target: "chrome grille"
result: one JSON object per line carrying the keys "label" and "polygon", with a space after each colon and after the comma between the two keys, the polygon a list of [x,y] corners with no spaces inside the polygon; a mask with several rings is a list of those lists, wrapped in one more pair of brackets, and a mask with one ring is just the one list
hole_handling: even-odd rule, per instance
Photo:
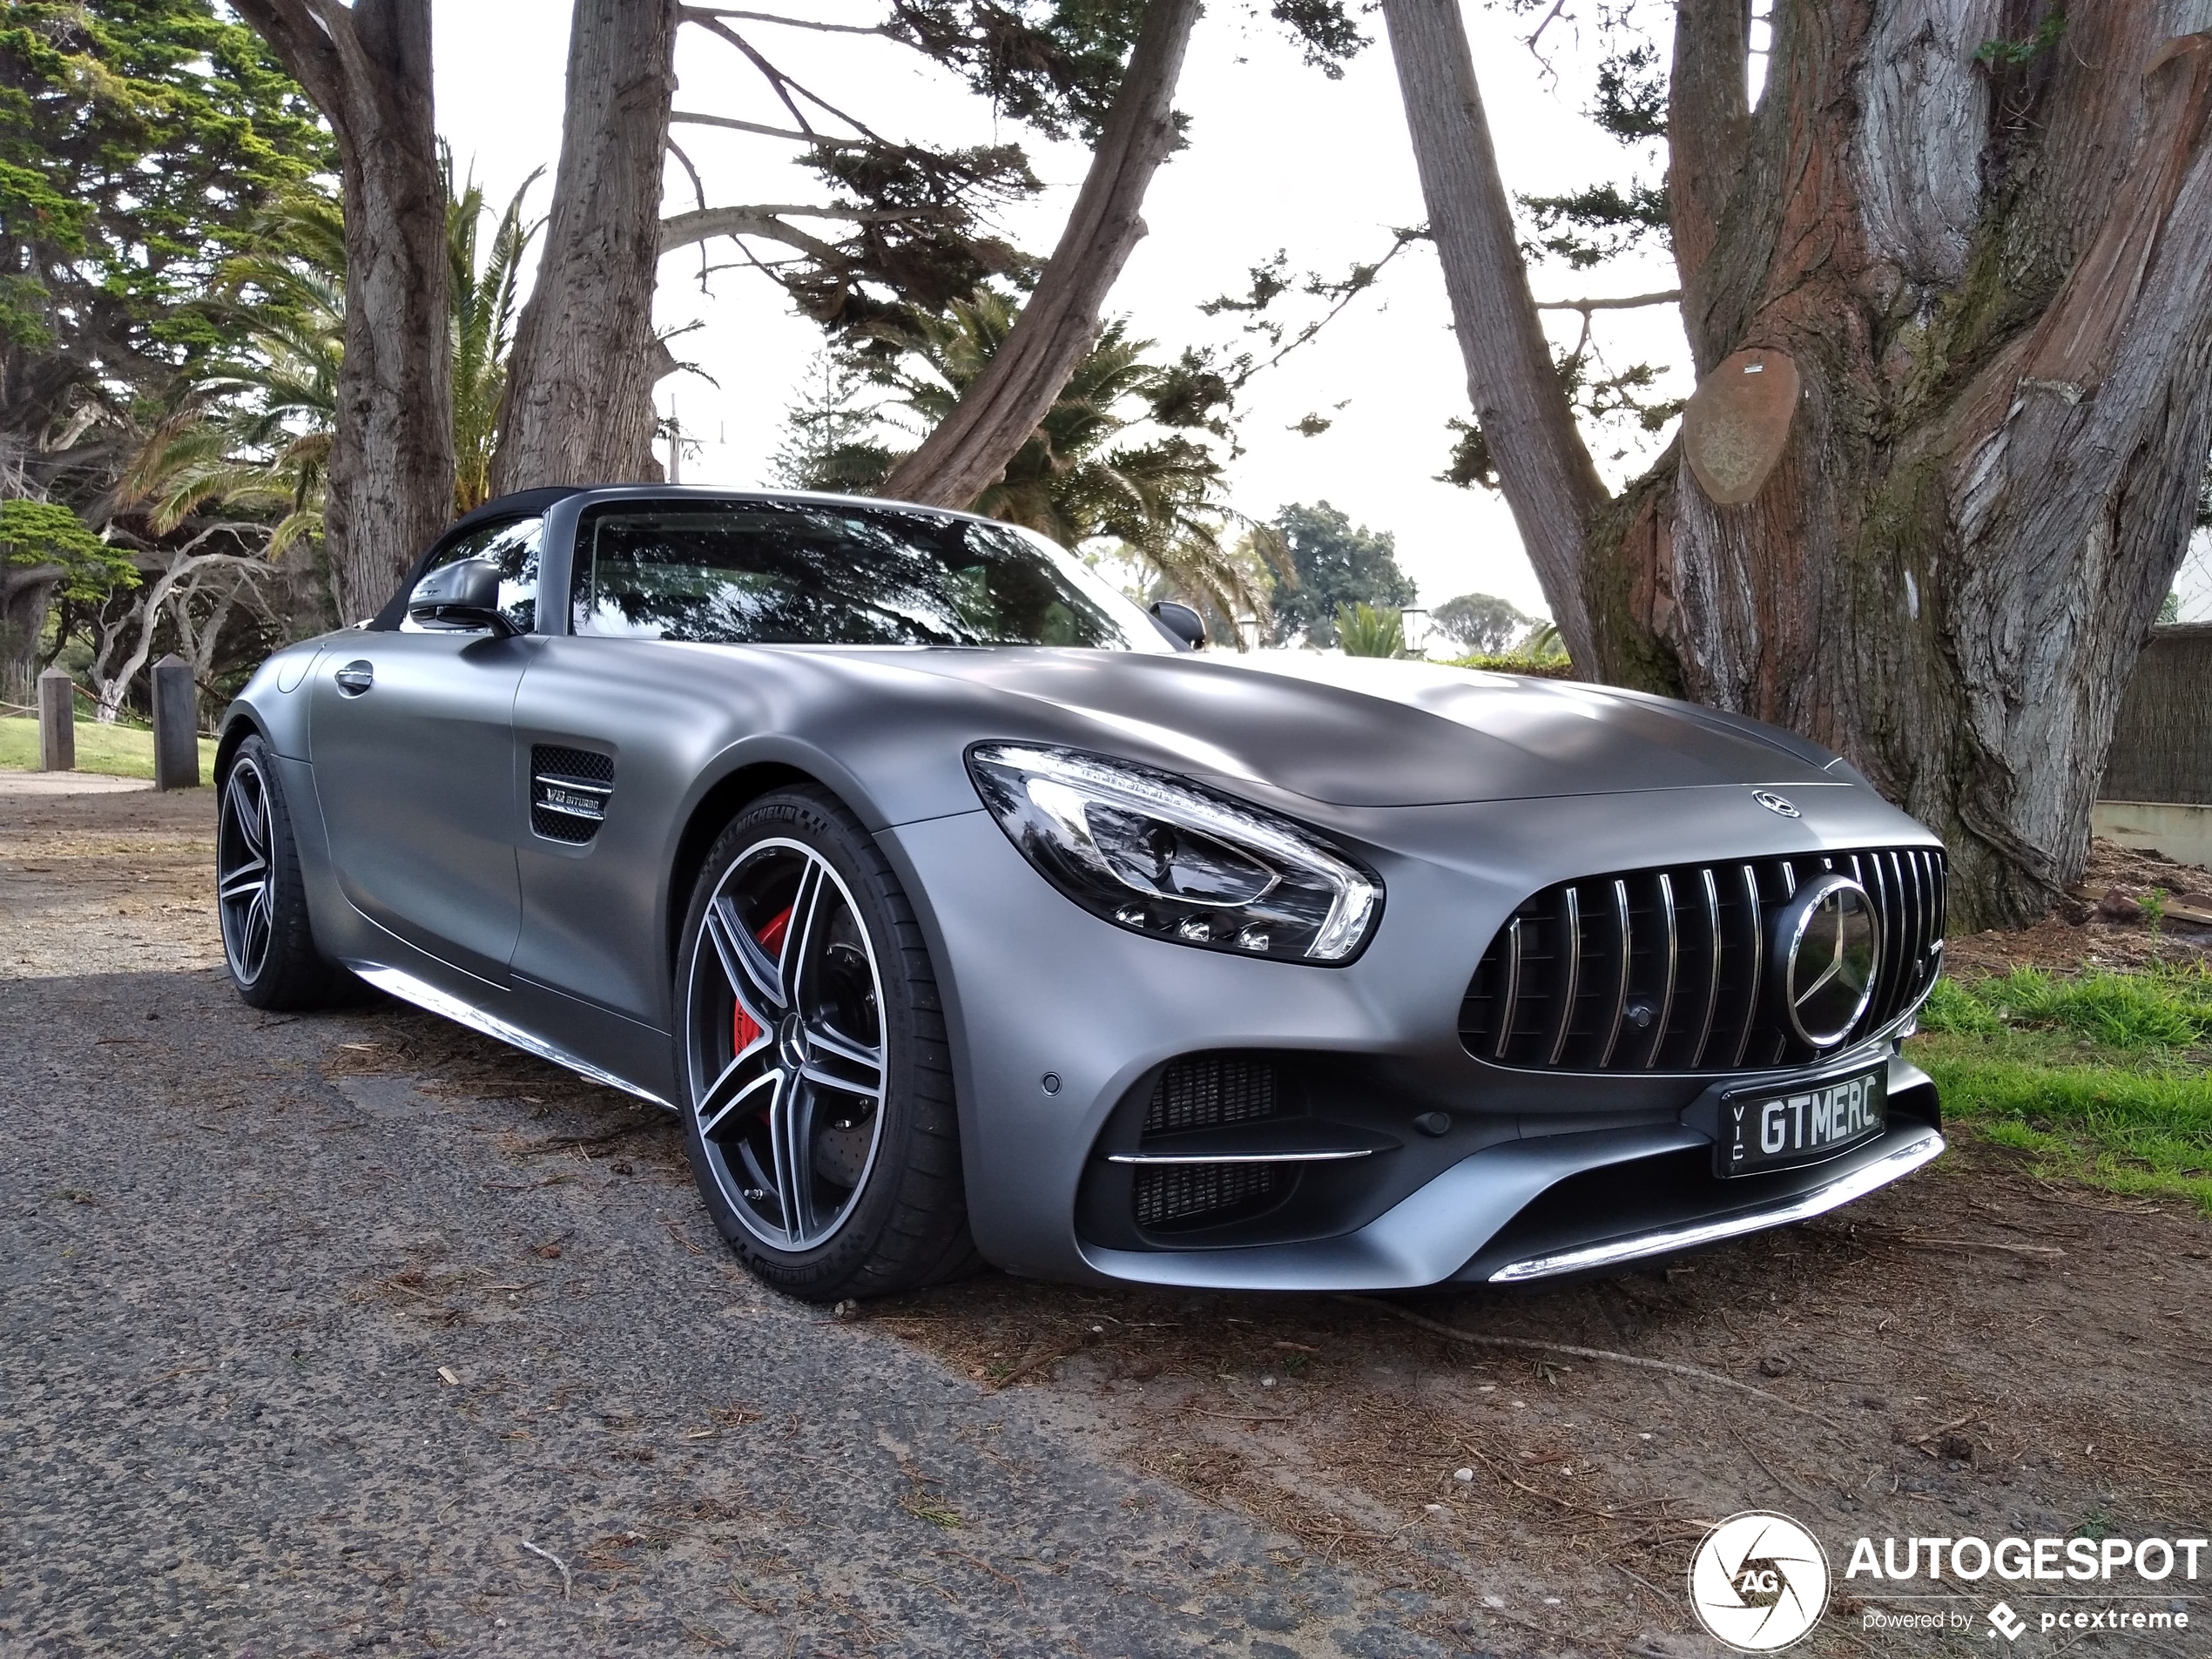
{"label": "chrome grille", "polygon": [[1820,1055],[1785,1027],[1770,1001],[1777,965],[1770,961],[1772,917],[1806,879],[1831,870],[1858,880],[1873,903],[1881,942],[1869,1008],[1839,1046],[1846,1047],[1890,1026],[1923,998],[1939,968],[1945,914],[1945,856],[1938,850],[1909,847],[1657,868],[1599,876],[1548,887],[1522,904],[1490,945],[1467,992],[1459,1021],[1462,1043],[1477,1057],[1507,1066],[1578,1071],[1721,1071],[1807,1063]]}

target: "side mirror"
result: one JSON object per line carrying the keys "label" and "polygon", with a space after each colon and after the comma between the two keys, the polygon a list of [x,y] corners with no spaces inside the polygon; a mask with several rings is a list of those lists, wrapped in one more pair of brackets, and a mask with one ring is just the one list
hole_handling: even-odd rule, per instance
{"label": "side mirror", "polygon": [[462,631],[489,629],[503,635],[519,632],[498,606],[502,570],[498,563],[489,559],[466,559],[447,565],[429,573],[415,586],[408,600],[408,613],[418,624],[428,628]]}
{"label": "side mirror", "polygon": [[1199,612],[1187,604],[1162,599],[1149,605],[1149,613],[1170,637],[1184,650],[1197,650],[1206,646],[1207,637],[1204,621]]}

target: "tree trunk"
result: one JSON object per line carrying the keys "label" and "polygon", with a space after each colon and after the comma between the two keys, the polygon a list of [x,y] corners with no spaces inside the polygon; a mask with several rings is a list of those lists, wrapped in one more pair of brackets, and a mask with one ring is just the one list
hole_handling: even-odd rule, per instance
{"label": "tree trunk", "polygon": [[452,517],[454,473],[445,200],[434,130],[430,0],[357,0],[350,8],[329,0],[237,0],[235,10],[262,35],[330,122],[340,145],[347,266],[345,352],[339,383],[325,533],[334,595],[341,623],[370,614],[382,604],[413,560]]}
{"label": "tree trunk", "polygon": [[1573,421],[1533,300],[1475,77],[1458,0],[1384,0],[1383,7],[1433,237],[1439,249],[1474,413],[1530,559],[1571,658],[1588,661],[1593,644],[1582,590],[1583,531],[1608,496]]}
{"label": "tree trunk", "polygon": [[[1954,920],[1968,928],[2028,921],[2081,873],[2097,781],[2133,663],[2185,550],[2212,426],[2212,37],[2179,33],[2212,23],[2209,0],[2122,0],[2072,10],[2063,35],[2016,63],[1976,61],[1986,41],[2033,37],[2047,8],[2020,0],[1777,0],[1766,89],[1732,164],[1715,148],[1733,121],[1725,88],[1744,68],[1732,0],[1684,0],[1671,130],[1686,327],[1704,380],[1678,440],[1644,477],[1584,519],[1585,672],[1774,720],[1839,749],[1886,794],[1943,833],[1952,860]],[[1754,411],[1746,369],[1799,381],[1790,402]]]}
{"label": "tree trunk", "polygon": [[1059,397],[1074,368],[1097,339],[1104,301],[1132,249],[1146,231],[1139,213],[1150,179],[1177,142],[1171,103],[1200,0],[1149,0],[1131,57],[1073,212],[1035,291],[993,361],[919,448],[898,465],[882,488],[886,496],[964,509],[995,482]]}
{"label": "tree trunk", "polygon": [[660,238],[659,211],[679,9],[677,0],[576,0],[571,29],[563,144],[547,239],[531,299],[523,312],[513,354],[492,481],[495,494],[544,485],[655,480],[653,386],[673,365],[652,332],[652,310]]}

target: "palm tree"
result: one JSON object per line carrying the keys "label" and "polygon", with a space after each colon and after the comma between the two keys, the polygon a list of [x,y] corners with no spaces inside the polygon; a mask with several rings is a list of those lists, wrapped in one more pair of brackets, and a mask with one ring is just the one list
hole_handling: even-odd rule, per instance
{"label": "palm tree", "polygon": [[456,192],[450,148],[441,145],[447,196],[450,307],[453,341],[453,393],[456,513],[466,513],[489,500],[491,463],[500,436],[500,418],[518,309],[517,293],[523,258],[543,221],[524,222],[524,198],[544,170],[533,171],[516,192],[494,228],[488,247],[479,246],[486,208],[482,190],[471,175]]}
{"label": "palm tree", "polygon": [[[154,532],[164,535],[203,507],[278,518],[265,550],[272,559],[321,530],[323,488],[336,416],[335,387],[343,354],[345,249],[340,204],[327,196],[301,191],[276,208],[273,244],[287,251],[231,261],[222,273],[224,298],[248,320],[246,347],[233,362],[192,388],[177,409],[154,428],[125,475],[122,504],[145,512]],[[483,242],[484,197],[472,176],[455,188],[451,154],[442,152],[447,193],[456,469],[455,511],[466,512],[485,501],[516,320],[521,266],[538,226],[523,221],[524,196],[541,174],[530,174]]]}
{"label": "palm tree", "polygon": [[[1247,536],[1244,552],[1224,538],[1235,516],[1221,500],[1223,468],[1213,452],[1184,431],[1153,421],[1157,406],[1174,387],[1170,371],[1145,358],[1155,342],[1129,339],[1124,320],[1109,322],[1001,477],[971,505],[975,512],[1033,529],[1069,547],[1107,539],[1120,544],[1153,586],[1227,619],[1270,612],[1264,562],[1285,569],[1282,550],[1271,540]],[[914,314],[900,331],[881,337],[899,354],[876,375],[924,433],[946,417],[1003,343],[1019,314],[1012,300],[981,287],[941,315]],[[1128,435],[1150,421],[1157,435],[1139,440]]]}

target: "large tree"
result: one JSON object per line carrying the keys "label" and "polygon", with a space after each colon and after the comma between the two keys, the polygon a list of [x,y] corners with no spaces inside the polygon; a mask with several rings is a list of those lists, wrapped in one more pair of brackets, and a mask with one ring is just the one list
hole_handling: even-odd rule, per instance
{"label": "large tree", "polygon": [[450,520],[455,493],[446,194],[433,118],[431,0],[232,0],[239,14],[258,29],[326,117],[336,135],[341,165],[347,272],[345,345],[327,485],[333,507],[325,525],[327,556],[341,620],[366,616],[381,604],[413,559]]}
{"label": "large tree", "polygon": [[1323,649],[1338,644],[1338,617],[1344,608],[1362,606],[1395,610],[1414,603],[1417,588],[1396,563],[1394,536],[1353,524],[1346,515],[1324,500],[1310,505],[1292,504],[1281,508],[1271,528],[1286,553],[1295,580],[1276,574],[1272,598],[1273,641],[1280,646],[1298,641]]}
{"label": "large tree", "polygon": [[[100,523],[102,499],[138,438],[137,416],[193,379],[224,343],[220,320],[207,303],[224,260],[270,246],[267,211],[273,199],[329,165],[328,145],[309,105],[251,30],[219,15],[210,0],[109,0],[92,5],[0,2],[0,497],[72,505]],[[71,556],[64,504],[61,516],[30,515],[53,533],[12,535],[0,559],[0,671],[26,681],[55,594],[77,594],[105,566]]]}
{"label": "large tree", "polygon": [[653,332],[652,310],[659,246],[660,207],[679,14],[678,0],[576,0],[570,31],[563,142],[545,246],[516,343],[492,482],[495,494],[548,484],[628,481],[659,476],[652,452],[656,420],[652,386],[674,363]]}
{"label": "large tree", "polygon": [[2132,663],[2184,550],[2212,430],[2212,43],[2208,0],[2118,0],[2067,10],[2043,0],[1774,0],[1763,95],[1749,99],[1750,0],[1678,0],[1670,85],[1650,111],[1669,142],[1665,206],[1699,387],[1677,438],[1649,471],[1616,495],[1598,482],[1539,327],[1456,0],[1382,0],[1481,437],[1576,664],[1601,678],[1687,696],[1789,725],[1841,750],[1886,793],[1943,833],[1952,858],[1957,920],[1972,927],[2032,918],[2081,872],[2096,782]]}

